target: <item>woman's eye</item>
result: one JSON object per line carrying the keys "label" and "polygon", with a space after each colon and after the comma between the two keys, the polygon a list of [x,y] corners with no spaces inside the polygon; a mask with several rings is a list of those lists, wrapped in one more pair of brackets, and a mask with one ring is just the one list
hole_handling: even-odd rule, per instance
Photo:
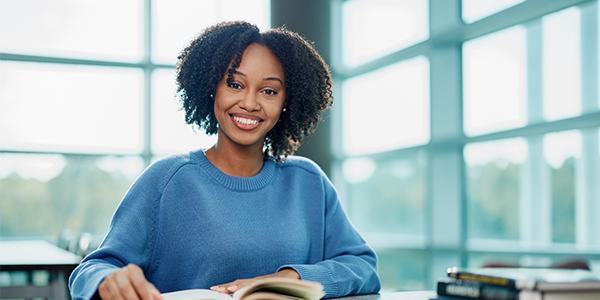
{"label": "woman's eye", "polygon": [[264,94],[271,95],[276,95],[277,93],[277,92],[273,90],[268,89],[264,91],[266,93]]}
{"label": "woman's eye", "polygon": [[229,87],[233,88],[234,89],[240,89],[241,87],[242,86],[237,83],[232,83],[228,85],[230,86]]}

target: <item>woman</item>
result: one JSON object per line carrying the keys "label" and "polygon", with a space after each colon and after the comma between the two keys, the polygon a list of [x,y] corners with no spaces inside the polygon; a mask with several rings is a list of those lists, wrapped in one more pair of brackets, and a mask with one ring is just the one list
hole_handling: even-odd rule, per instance
{"label": "woman", "polygon": [[153,164],[137,179],[115,212],[107,235],[98,250],[88,255],[71,275],[70,286],[73,299],[160,299],[160,293],[193,288],[209,288],[224,293],[231,293],[259,278],[278,276],[321,282],[328,298],[378,292],[380,288],[375,254],[352,226],[339,203],[336,191],[327,177],[315,163],[305,158],[291,156],[304,136],[312,132],[320,120],[320,113],[331,105],[332,99],[330,71],[324,61],[305,39],[285,29],[275,29],[262,33],[253,25],[243,22],[227,22],[208,28],[183,50],[176,67],[178,90],[186,115],[186,121],[218,136],[217,144],[208,149],[165,158]]}

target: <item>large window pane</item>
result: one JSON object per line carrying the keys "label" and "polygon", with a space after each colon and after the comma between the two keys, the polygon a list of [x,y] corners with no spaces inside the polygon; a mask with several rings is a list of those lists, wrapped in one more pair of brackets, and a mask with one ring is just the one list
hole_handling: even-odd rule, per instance
{"label": "large window pane", "polygon": [[142,18],[143,4],[141,0],[124,1],[120,0],[86,1],[62,0],[47,1],[43,0],[0,0],[0,52],[49,56],[80,58],[105,60],[138,61],[142,59]]}
{"label": "large window pane", "polygon": [[175,96],[175,84],[174,80],[175,74],[174,70],[156,70],[153,74],[152,83],[153,88],[152,99],[152,130],[153,134],[152,143],[152,152],[158,155],[185,152],[199,148],[208,148],[216,142],[216,135],[212,136],[208,136],[201,130],[193,130],[192,125],[185,124],[185,119],[184,112],[181,108],[181,104]]}
{"label": "large window pane", "polygon": [[494,0],[490,1],[474,0],[462,0],[462,17],[465,22],[469,24],[506,9],[523,2],[526,0]]}
{"label": "large window pane", "polygon": [[430,138],[429,105],[429,61],[423,56],[402,62],[344,81],[342,86],[343,98],[343,145],[345,153],[352,155],[377,152],[424,144],[428,143]]}
{"label": "large window pane", "polygon": [[[395,249],[375,248],[378,256],[378,272],[381,280],[382,288],[382,292],[412,291],[425,290],[429,288],[427,273],[429,259],[429,255],[426,251],[418,250]],[[444,275],[440,273],[440,277]]]}
{"label": "large window pane", "polygon": [[8,62],[2,61],[0,67],[0,150],[16,150],[103,153],[140,153],[142,148],[142,102],[141,89],[142,74],[141,70],[120,68],[80,66],[52,64]]}
{"label": "large window pane", "polygon": [[270,29],[270,0],[205,0],[201,1],[179,0],[155,0],[152,7],[153,17],[153,43],[152,47],[153,61],[160,63],[174,63],[180,51],[196,36],[206,27],[221,21],[232,20],[245,20],[255,24],[263,31]]}
{"label": "large window pane", "polygon": [[467,206],[468,238],[503,239],[519,240],[519,168],[525,163],[528,153],[527,140],[520,138],[504,140],[467,144],[464,149],[464,157],[466,165]]}
{"label": "large window pane", "polygon": [[542,17],[543,33],[543,79],[544,119],[551,121],[581,115],[581,29],[580,10],[576,6],[571,8]]}
{"label": "large window pane", "polygon": [[562,132],[552,133],[544,135],[544,157],[551,170],[552,228],[552,242],[571,243],[575,243],[575,198],[576,194],[575,189],[576,182],[575,173],[577,161],[581,156],[582,146],[582,137],[580,131],[574,130]]}
{"label": "large window pane", "polygon": [[10,154],[2,153],[0,159],[0,237],[58,237],[64,229],[69,229],[76,234],[86,232],[100,236],[106,233],[113,212],[131,184],[144,168],[143,160],[138,157],[59,155]]}
{"label": "large window pane", "polygon": [[467,136],[473,136],[525,126],[527,122],[527,84],[526,61],[526,33],[525,28],[519,25],[463,43],[464,105],[464,131]]}
{"label": "large window pane", "polygon": [[429,36],[429,13],[427,0],[406,0],[402,1],[386,0],[353,0],[342,3],[342,54],[343,62],[350,67],[358,65],[426,40]]}
{"label": "large window pane", "polygon": [[355,158],[350,158],[344,161],[342,169],[345,181],[349,216],[359,231],[374,245],[385,243],[391,236],[398,235],[393,238],[400,238],[404,235],[426,235],[425,219],[427,198],[426,155],[421,151],[411,155],[407,154],[402,157],[377,161],[367,157]]}

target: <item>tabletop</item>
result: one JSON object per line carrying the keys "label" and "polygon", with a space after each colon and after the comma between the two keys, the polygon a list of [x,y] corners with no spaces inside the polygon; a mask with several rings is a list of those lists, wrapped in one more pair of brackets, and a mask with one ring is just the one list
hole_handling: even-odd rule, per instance
{"label": "tabletop", "polygon": [[44,240],[0,240],[0,266],[2,271],[21,270],[34,270],[38,269],[53,270],[60,270],[71,269],[78,265],[81,260],[81,257],[58,247]]}
{"label": "tabletop", "polygon": [[339,300],[401,300],[428,300],[437,298],[437,293],[434,291],[418,291],[416,292],[397,292],[377,294],[362,295],[337,298]]}
{"label": "tabletop", "polygon": [[[0,240],[0,271],[23,271],[28,272],[28,285],[6,286],[2,288],[2,293],[0,298],[7,299],[22,298],[26,299],[37,298],[70,299],[68,292],[67,285],[68,277],[81,260],[81,257],[74,254],[44,240]],[[59,276],[51,276],[47,285],[34,285],[31,281],[31,271],[45,270]]]}

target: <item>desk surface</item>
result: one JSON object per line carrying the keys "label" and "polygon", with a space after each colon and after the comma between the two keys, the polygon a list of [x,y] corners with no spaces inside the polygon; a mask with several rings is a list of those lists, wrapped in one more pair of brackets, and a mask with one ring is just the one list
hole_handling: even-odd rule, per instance
{"label": "desk surface", "polygon": [[375,294],[354,296],[339,298],[337,299],[341,300],[401,300],[426,300],[433,299],[437,298],[437,293],[434,291],[420,291],[416,292],[399,292],[389,293]]}
{"label": "desk surface", "polygon": [[[72,270],[79,264],[81,257],[60,248],[52,244],[42,240],[19,240],[17,241],[0,241],[0,267],[3,271],[35,269],[60,269],[64,268]],[[417,292],[401,292],[365,295],[345,297],[338,299],[351,300],[425,300],[434,299],[438,296],[435,291],[421,291]]]}
{"label": "desk surface", "polygon": [[73,268],[79,264],[81,257],[58,247],[48,242],[41,240],[17,240],[13,241],[0,241],[0,265],[3,271],[35,269],[37,268],[46,269],[55,267],[59,269],[69,268]]}

